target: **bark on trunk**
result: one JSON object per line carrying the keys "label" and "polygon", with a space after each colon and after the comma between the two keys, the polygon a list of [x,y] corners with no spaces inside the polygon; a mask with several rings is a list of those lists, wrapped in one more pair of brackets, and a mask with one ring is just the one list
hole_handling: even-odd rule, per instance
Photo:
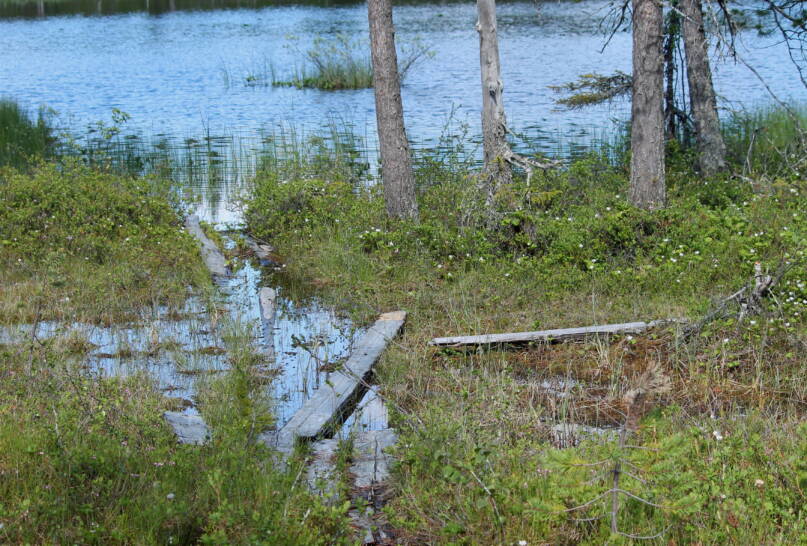
{"label": "bark on trunk", "polygon": [[715,95],[708,56],[708,42],[705,36],[701,0],[681,0],[680,5],[684,16],[683,32],[692,117],[695,125],[696,139],[699,155],[699,166],[702,174],[707,176],[712,175],[725,168],[725,145],[721,134]]}
{"label": "bark on trunk", "polygon": [[633,0],[633,82],[631,138],[631,171],[630,194],[632,203],[640,208],[651,209],[663,207],[666,199],[664,156],[663,65],[663,16],[661,0]]}
{"label": "bark on trunk", "polygon": [[512,182],[512,170],[507,160],[510,150],[506,138],[506,121],[503,103],[503,86],[501,78],[495,7],[495,0],[477,0],[478,17],[477,28],[480,39],[480,58],[483,101],[482,116],[483,146],[485,171],[489,200],[490,202],[498,186]]}
{"label": "bark on trunk", "polygon": [[396,51],[395,47],[391,0],[368,0],[368,16],[369,20],[375,101],[381,165],[381,173],[387,211],[392,218],[416,218],[418,213],[415,195],[415,185],[408,142],[405,130]]}
{"label": "bark on trunk", "polygon": [[[668,14],[664,43],[665,85],[665,111],[667,140],[675,140],[677,137],[677,115],[675,101],[675,48],[679,35],[680,26],[678,12],[673,9]],[[671,0],[671,5],[673,8],[677,7],[676,0]]]}

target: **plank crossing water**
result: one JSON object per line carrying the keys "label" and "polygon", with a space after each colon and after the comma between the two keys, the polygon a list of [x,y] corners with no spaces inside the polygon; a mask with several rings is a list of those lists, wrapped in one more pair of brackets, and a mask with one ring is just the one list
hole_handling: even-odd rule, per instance
{"label": "plank crossing water", "polygon": [[202,259],[214,277],[225,277],[229,275],[226,259],[222,253],[214,243],[206,236],[201,227],[198,216],[191,215],[186,218],[185,225],[187,231],[196,238],[200,245]]}
{"label": "plank crossing water", "polygon": [[354,346],[350,357],[340,370],[331,373],[325,382],[280,431],[272,440],[281,448],[293,445],[297,438],[311,440],[323,437],[333,430],[334,426],[343,421],[350,408],[351,404],[356,402],[366,389],[366,381],[388,342],[397,335],[404,323],[406,315],[404,311],[383,314],[359,341]]}
{"label": "plank crossing water", "polygon": [[179,412],[165,412],[164,417],[175,433],[179,442],[183,444],[202,445],[208,440],[210,433],[208,428],[201,416],[184,414]]}

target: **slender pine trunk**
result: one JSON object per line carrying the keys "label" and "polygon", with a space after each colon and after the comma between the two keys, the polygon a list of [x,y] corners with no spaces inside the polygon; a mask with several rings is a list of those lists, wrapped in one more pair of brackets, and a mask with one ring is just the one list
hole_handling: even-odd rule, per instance
{"label": "slender pine trunk", "polygon": [[708,42],[705,36],[701,0],[680,0],[680,7],[684,16],[683,31],[691,109],[694,122],[699,157],[698,161],[701,173],[708,177],[725,168],[725,145],[720,130],[720,126],[708,55]]}
{"label": "slender pine trunk", "polygon": [[391,0],[368,0],[368,16],[369,20],[375,101],[381,165],[381,173],[387,211],[390,217],[399,218],[417,218],[418,212],[415,191],[415,182],[412,167],[408,140],[406,136],[395,45]]}
{"label": "slender pine trunk", "polygon": [[631,134],[631,166],[630,197],[633,204],[644,209],[654,209],[664,207],[666,199],[664,151],[664,138],[663,65],[663,13],[661,0],[633,0],[633,80]]}

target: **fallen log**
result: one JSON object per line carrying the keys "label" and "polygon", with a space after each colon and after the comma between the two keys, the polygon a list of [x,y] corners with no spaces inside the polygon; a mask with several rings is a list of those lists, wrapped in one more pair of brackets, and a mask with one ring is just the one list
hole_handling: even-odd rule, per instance
{"label": "fallen log", "polygon": [[214,277],[225,277],[229,275],[229,271],[227,267],[227,262],[223,254],[218,248],[205,234],[201,227],[199,219],[196,215],[189,215],[185,221],[186,231],[196,238],[200,245],[202,259]]}
{"label": "fallen log", "polygon": [[292,445],[298,438],[310,441],[326,436],[334,430],[335,426],[342,423],[365,391],[372,368],[381,355],[387,344],[402,328],[406,315],[404,311],[384,313],[354,346],[350,357],[339,370],[330,373],[324,383],[303,405],[273,439],[276,445],[282,449]]}
{"label": "fallen log", "polygon": [[522,344],[533,342],[555,342],[584,339],[589,337],[613,335],[638,334],[657,326],[670,322],[659,320],[650,322],[636,322],[616,324],[599,325],[584,327],[557,329],[527,332],[490,334],[469,336],[433,338],[428,345],[440,347],[457,347],[477,345]]}

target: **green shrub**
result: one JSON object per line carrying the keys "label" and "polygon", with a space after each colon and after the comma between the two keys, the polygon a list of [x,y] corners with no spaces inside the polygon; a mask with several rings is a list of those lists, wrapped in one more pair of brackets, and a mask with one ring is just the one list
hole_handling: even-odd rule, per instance
{"label": "green shrub", "polygon": [[[34,292],[69,303],[62,312],[81,310],[91,319],[136,313],[146,305],[151,306],[159,302],[180,305],[188,297],[188,286],[205,286],[209,284],[195,242],[184,232],[176,201],[167,185],[151,178],[135,179],[99,172],[74,162],[62,165],[38,164],[29,175],[12,169],[0,170],[0,245],[3,249],[1,281],[9,286],[5,307],[10,319],[16,312],[32,312],[28,306],[17,307],[12,300],[31,296]],[[47,305],[47,309],[56,310],[58,306]]]}

